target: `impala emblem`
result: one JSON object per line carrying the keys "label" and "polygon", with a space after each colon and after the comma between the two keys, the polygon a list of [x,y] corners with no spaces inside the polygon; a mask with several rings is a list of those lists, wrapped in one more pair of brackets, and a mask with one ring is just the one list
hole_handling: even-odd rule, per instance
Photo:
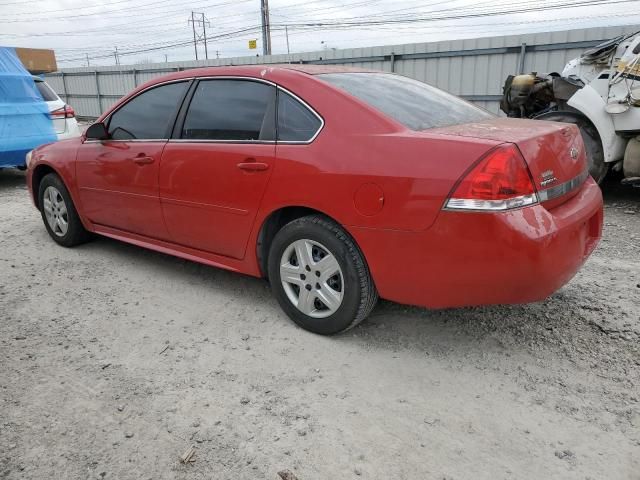
{"label": "impala emblem", "polygon": [[541,186],[545,186],[557,181],[557,179],[554,174],[553,170],[548,170],[542,172],[541,177],[542,177]]}
{"label": "impala emblem", "polygon": [[572,159],[576,159],[578,157],[579,151],[577,147],[572,147],[570,150],[570,155]]}

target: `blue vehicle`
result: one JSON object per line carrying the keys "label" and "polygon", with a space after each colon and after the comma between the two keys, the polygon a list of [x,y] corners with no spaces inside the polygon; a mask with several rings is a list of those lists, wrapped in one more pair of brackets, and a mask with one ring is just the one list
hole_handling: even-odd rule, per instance
{"label": "blue vehicle", "polygon": [[36,85],[32,76],[22,65],[13,48],[0,47],[0,168],[14,167],[25,168],[25,155],[37,146],[58,140],[49,108]]}

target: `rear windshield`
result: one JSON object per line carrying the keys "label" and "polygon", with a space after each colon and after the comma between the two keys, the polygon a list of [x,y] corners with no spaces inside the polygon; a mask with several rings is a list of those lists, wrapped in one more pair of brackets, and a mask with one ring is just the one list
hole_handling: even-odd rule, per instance
{"label": "rear windshield", "polygon": [[42,96],[44,101],[54,101],[58,99],[56,94],[51,88],[48,84],[40,80],[36,80],[35,83],[39,91]]}
{"label": "rear windshield", "polygon": [[342,89],[404,125],[413,130],[421,130],[473,122],[493,117],[490,113],[442,90],[412,79],[398,75],[382,73],[334,73],[318,75],[319,77],[333,85]]}

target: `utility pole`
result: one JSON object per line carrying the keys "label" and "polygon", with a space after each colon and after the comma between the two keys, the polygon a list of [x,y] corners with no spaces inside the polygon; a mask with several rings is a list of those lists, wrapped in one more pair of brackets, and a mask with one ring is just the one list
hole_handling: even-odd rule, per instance
{"label": "utility pole", "polygon": [[168,63],[168,55],[166,54],[164,54],[165,59],[165,63]]}
{"label": "utility pole", "polygon": [[87,67],[91,66],[90,65],[88,53],[86,53],[86,54]]}
{"label": "utility pole", "polygon": [[[205,58],[208,59],[208,47],[207,42],[206,27],[210,26],[210,22],[206,18],[204,13],[200,13],[192,11],[191,13],[191,17],[187,22],[192,24],[194,43],[194,48],[195,52],[196,60],[198,60],[198,55],[197,44],[199,40],[203,40],[205,48]],[[196,23],[200,27],[202,27],[202,34],[196,32]],[[200,18],[196,19],[196,15],[200,16]]]}
{"label": "utility pole", "polygon": [[220,53],[217,49],[216,51],[216,58],[219,59],[220,57]]}
{"label": "utility pole", "polygon": [[197,42],[196,38],[195,25],[194,13],[192,10],[191,15],[191,19],[190,21],[192,25],[193,29],[194,48],[195,52],[195,59],[198,60]]}
{"label": "utility pole", "polygon": [[269,13],[268,0],[261,0],[261,10],[262,28],[263,50],[263,55],[271,55],[271,41],[270,28]]}
{"label": "utility pole", "polygon": [[286,42],[287,48],[287,54],[290,54],[289,40],[288,31],[288,25],[285,25]]}
{"label": "utility pole", "polygon": [[205,49],[205,58],[208,59],[207,40],[206,30],[206,26],[207,22],[205,20],[205,16],[203,12],[201,15],[201,20],[203,28],[203,33]]}
{"label": "utility pole", "polygon": [[118,52],[118,48],[116,45],[114,53],[115,61],[116,65],[117,65],[121,64],[119,62]]}

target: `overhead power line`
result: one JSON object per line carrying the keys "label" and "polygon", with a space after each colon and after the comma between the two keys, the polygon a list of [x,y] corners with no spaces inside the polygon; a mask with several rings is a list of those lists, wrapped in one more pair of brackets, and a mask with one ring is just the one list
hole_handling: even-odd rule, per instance
{"label": "overhead power line", "polygon": [[312,22],[290,23],[288,25],[300,28],[309,27],[348,27],[368,25],[382,25],[429,22],[446,19],[457,19],[504,15],[520,13],[535,12],[554,10],[572,7],[585,6],[608,5],[637,2],[639,0],[578,0],[571,2],[564,2],[543,6],[545,7],[536,6],[520,8],[516,7],[507,10],[464,13],[442,16],[435,16],[430,13],[422,16],[414,16],[402,18],[398,18],[366,20],[320,20]]}
{"label": "overhead power line", "polygon": [[[465,8],[459,7],[452,7],[426,12],[392,15],[387,14],[393,12],[406,11],[406,8],[360,16],[303,21],[268,23],[269,31],[281,31],[290,35],[302,32],[335,30],[364,29],[368,27],[383,27],[406,28],[413,25],[425,25],[431,22],[441,22],[445,20],[454,20],[498,16],[522,13],[539,12],[582,7],[631,3],[639,0],[559,0],[543,3],[538,0],[526,0],[516,5],[511,3],[486,5],[486,1]],[[142,48],[138,48],[134,45],[128,45],[118,52],[120,56],[130,55],[164,49],[180,48],[190,44],[191,40],[182,40],[169,41],[147,44],[140,44]],[[261,30],[261,26],[251,25],[227,31],[217,35],[204,35],[202,39],[215,40],[235,38],[248,33]],[[93,59],[108,58],[113,52],[89,56]],[[80,55],[80,51],[75,58],[71,52],[63,59],[68,62],[76,60]],[[437,0],[428,6],[434,6],[446,2]],[[83,51],[81,60],[85,61],[85,55]],[[352,5],[363,3],[356,0]]]}
{"label": "overhead power line", "polygon": [[[183,47],[192,44],[193,40],[188,40],[184,41],[169,44],[165,44],[154,47],[126,51],[122,50],[118,50],[118,57],[127,56],[159,50],[164,50],[179,47]],[[260,26],[254,26],[214,36],[207,36],[208,40],[214,40],[232,37],[238,34],[256,32],[260,30]],[[102,59],[111,57],[113,53],[101,55],[96,55],[89,58],[94,59]],[[86,58],[83,56],[79,56],[75,58],[67,59],[69,61]]]}
{"label": "overhead power line", "polygon": [[[105,7],[112,7],[110,6],[126,3],[131,3],[133,0],[119,0],[108,3],[108,5],[103,4],[83,5],[83,10],[89,9],[102,8],[103,10],[94,13],[86,14],[89,15],[95,15],[94,14],[103,16],[114,12],[127,11],[131,11],[131,6],[124,8],[119,8],[115,10],[104,10]],[[79,8],[63,8],[65,9],[45,10],[38,10],[36,14],[40,15],[45,14],[77,12]],[[136,11],[144,10],[146,6],[155,5],[174,2],[171,0],[157,0],[150,3],[138,4],[136,2]],[[2,15],[6,17],[17,17],[22,16],[26,13],[9,13]],[[56,19],[56,17],[50,17],[50,19]],[[61,17],[62,19],[70,17]],[[29,8],[32,10],[33,6]],[[76,16],[72,16],[74,19]]]}
{"label": "overhead power line", "polygon": [[[9,24],[16,23],[31,23],[34,21],[65,21],[71,19],[87,17],[94,17],[101,19],[115,13],[122,12],[124,18],[130,17],[131,7],[115,9],[114,10],[86,13],[69,14],[59,17],[43,16],[45,17],[34,17],[14,19],[0,20],[0,23],[5,23]],[[210,3],[199,5],[196,8],[202,9],[207,8],[217,8],[225,6],[234,6],[244,3],[252,2],[255,0],[232,0],[220,3]],[[135,7],[136,13],[146,10],[158,10],[157,4],[171,3],[175,5],[175,1],[171,0],[159,0],[147,4],[143,4],[142,7],[147,6],[147,8],[141,8]],[[166,17],[167,14],[174,13],[179,14],[184,12],[186,8],[182,7],[177,9],[161,11],[162,16],[158,18]],[[74,12],[78,9],[69,9],[68,12]],[[25,14],[14,14],[23,18]],[[37,12],[39,13],[45,13],[47,12]],[[148,21],[149,19],[143,20]]]}

